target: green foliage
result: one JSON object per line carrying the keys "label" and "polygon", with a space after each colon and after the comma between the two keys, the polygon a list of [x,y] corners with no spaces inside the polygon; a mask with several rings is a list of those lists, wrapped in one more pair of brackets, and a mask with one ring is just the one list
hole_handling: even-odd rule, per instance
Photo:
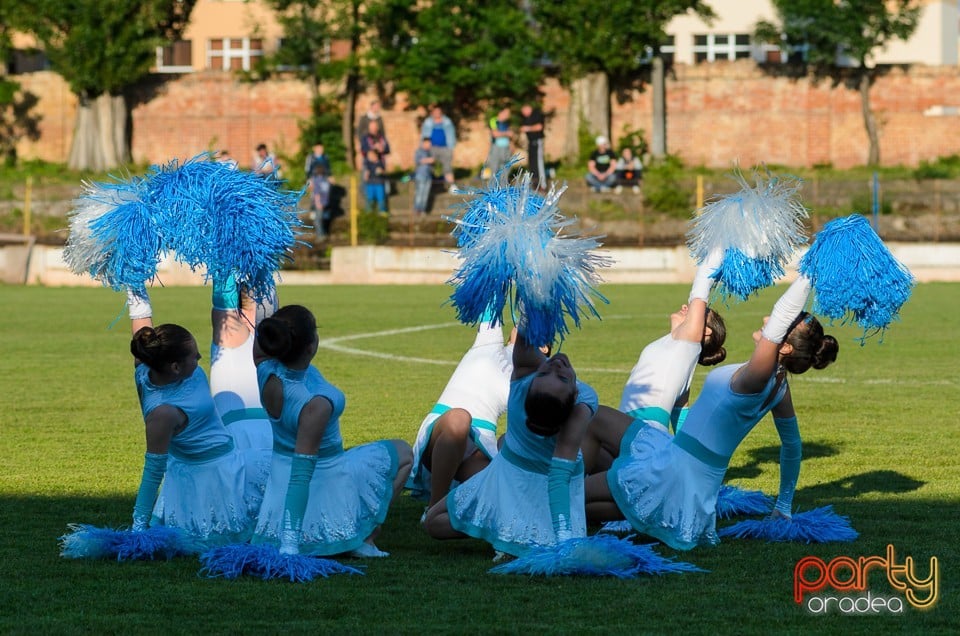
{"label": "green foliage", "polygon": [[28,91],[21,91],[19,83],[0,77],[0,162],[9,167],[15,166],[17,160],[16,145],[20,139],[25,138],[36,140],[41,136],[39,126],[40,116],[31,112],[38,103],[40,98]]}
{"label": "green foliage", "polygon": [[615,149],[618,154],[622,152],[626,148],[630,148],[634,156],[642,158],[649,152],[649,147],[644,135],[644,129],[634,129],[629,123],[623,124],[621,136],[617,139]]}
{"label": "green foliage", "polygon": [[646,167],[644,171],[644,195],[651,209],[658,212],[683,217],[689,215],[691,207],[691,190],[683,185],[684,168],[682,160],[677,155],[667,155],[664,159]]}
{"label": "green foliage", "polygon": [[330,161],[333,173],[342,173],[347,165],[346,150],[343,140],[341,125],[343,114],[341,103],[326,96],[320,95],[313,100],[311,118],[300,122],[300,136],[299,140],[300,150],[296,160],[296,166],[304,166],[305,159],[312,151],[312,146],[318,142],[323,143],[325,152]]}
{"label": "green foliage", "polygon": [[371,48],[366,65],[373,78],[382,84],[389,82],[394,90],[406,93],[412,106],[440,104],[454,121],[471,118],[482,113],[493,104],[515,104],[536,96],[543,73],[539,60],[541,52],[531,35],[529,19],[515,0],[495,0],[480,3],[440,0],[428,3],[396,0],[372,7],[370,20],[381,27],[380,37],[389,37],[389,45]]}
{"label": "green foliage", "polygon": [[[869,193],[860,193],[852,197],[850,207],[851,212],[855,212],[868,216],[872,214],[874,208],[873,195]],[[878,211],[880,214],[887,215],[892,213],[892,205],[890,201],[881,197]]]}
{"label": "green foliage", "polygon": [[389,217],[370,211],[366,211],[358,214],[358,237],[360,242],[366,244],[382,244],[386,242],[389,237]]}
{"label": "green foliage", "polygon": [[596,149],[595,135],[591,131],[588,123],[582,113],[581,113],[577,130],[578,146],[578,167],[584,168],[587,166],[590,156]]}
{"label": "green foliage", "polygon": [[32,0],[23,0],[24,10],[22,27],[36,36],[55,70],[63,76],[74,93],[84,99],[94,98],[102,94],[116,95],[145,76],[156,61],[156,48],[178,36],[184,30],[196,0]]}
{"label": "green foliage", "polygon": [[915,178],[919,180],[936,179],[952,179],[960,176],[960,155],[956,154],[938,158],[932,161],[922,160],[917,168],[913,173]]}

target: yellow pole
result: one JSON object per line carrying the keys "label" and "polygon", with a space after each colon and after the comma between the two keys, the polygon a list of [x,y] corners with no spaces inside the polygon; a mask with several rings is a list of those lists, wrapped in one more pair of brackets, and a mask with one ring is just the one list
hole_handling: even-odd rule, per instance
{"label": "yellow pole", "polygon": [[350,180],[350,244],[354,247],[358,245],[358,183],[356,175],[351,175]]}
{"label": "yellow pole", "polygon": [[703,175],[697,175],[696,186],[696,204],[695,209],[699,210],[703,207],[704,203],[704,186]]}
{"label": "yellow pole", "polygon": [[32,176],[27,176],[26,179],[24,199],[24,213],[23,235],[28,237],[31,233],[31,205],[32,183]]}

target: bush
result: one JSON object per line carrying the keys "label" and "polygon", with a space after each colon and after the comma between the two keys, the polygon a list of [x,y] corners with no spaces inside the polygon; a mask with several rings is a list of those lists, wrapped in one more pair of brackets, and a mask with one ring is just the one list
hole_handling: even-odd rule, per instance
{"label": "bush", "polygon": [[913,176],[918,180],[937,179],[951,179],[960,176],[960,155],[954,154],[944,157],[940,157],[931,162],[924,160],[920,162],[919,167],[914,170]]}
{"label": "bush", "polygon": [[360,243],[371,244],[382,244],[386,243],[389,236],[389,217],[372,212],[361,212],[358,216],[358,239]]}
{"label": "bush", "polygon": [[671,215],[688,216],[691,208],[691,194],[689,189],[685,188],[681,180],[684,174],[684,168],[682,160],[678,157],[673,155],[667,155],[662,161],[654,164],[644,170],[644,194],[648,204],[655,211]]}

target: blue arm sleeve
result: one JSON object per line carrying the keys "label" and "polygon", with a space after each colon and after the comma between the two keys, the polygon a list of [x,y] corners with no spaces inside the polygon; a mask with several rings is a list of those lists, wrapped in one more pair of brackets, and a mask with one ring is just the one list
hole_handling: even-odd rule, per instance
{"label": "blue arm sleeve", "polygon": [[553,457],[551,461],[548,476],[548,493],[550,513],[554,531],[558,542],[572,537],[572,530],[570,524],[570,483],[571,477],[576,467],[576,461]]}
{"label": "blue arm sleeve", "polygon": [[780,487],[775,509],[785,515],[790,516],[792,509],[792,502],[798,479],[802,455],[802,445],[798,425],[796,416],[787,418],[773,418],[781,440],[780,463]]}
{"label": "blue arm sleeve", "polygon": [[239,292],[235,277],[231,275],[224,280],[214,280],[212,288],[212,305],[214,309],[224,311],[235,310],[239,308]]}
{"label": "blue arm sleeve", "polygon": [[284,514],[280,550],[281,554],[298,554],[300,534],[309,495],[310,482],[317,463],[317,457],[313,455],[294,454],[291,465],[291,471],[284,506]]}
{"label": "blue arm sleeve", "polygon": [[134,506],[133,519],[133,530],[138,531],[146,530],[149,526],[158,491],[166,470],[168,455],[162,454],[146,453],[140,485]]}

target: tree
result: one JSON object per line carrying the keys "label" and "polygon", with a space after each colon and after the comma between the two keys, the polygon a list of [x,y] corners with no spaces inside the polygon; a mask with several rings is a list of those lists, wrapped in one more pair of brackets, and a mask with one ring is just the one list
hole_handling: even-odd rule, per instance
{"label": "tree", "polygon": [[[561,81],[570,87],[572,108],[565,152],[568,157],[575,157],[579,154],[577,129],[582,120],[592,134],[610,135],[611,94],[615,90],[634,86],[641,75],[641,67],[652,54],[661,72],[655,76],[655,95],[663,95],[662,61],[659,57],[659,48],[666,39],[665,27],[673,17],[692,11],[706,19],[713,17],[713,12],[705,2],[694,0],[609,0],[605,2],[557,2],[542,0],[533,4],[533,14],[540,30],[543,44],[552,62],[559,66]],[[665,114],[662,108],[654,109],[662,115],[660,121],[654,121],[654,137],[665,130]]]}
{"label": "tree", "polygon": [[52,66],[67,82],[79,101],[68,165],[75,169],[108,170],[130,160],[129,112],[124,92],[144,77],[155,63],[157,47],[178,37],[185,27],[196,0],[21,0],[23,10],[19,26],[37,38]]}
{"label": "tree", "polygon": [[[867,165],[876,166],[880,161],[880,148],[877,122],[870,103],[870,91],[877,74],[877,69],[873,62],[873,55],[895,39],[907,40],[917,28],[920,12],[920,3],[914,0],[772,0],[780,21],[779,25],[764,21],[758,23],[755,31],[758,39],[781,44],[789,50],[802,52],[806,63],[819,75],[833,78],[838,83],[845,82],[859,91],[864,124],[869,142]],[[844,56],[856,64],[852,67],[840,65]]]}
{"label": "tree", "polygon": [[540,50],[530,32],[529,17],[518,0],[489,0],[485,2],[463,2],[459,0],[435,0],[428,2],[413,0],[385,0],[369,13],[378,40],[371,42],[367,58],[369,77],[391,93],[405,93],[411,106],[440,105],[454,121],[472,118],[493,107],[527,100],[537,95],[543,75]]}
{"label": "tree", "polygon": [[37,96],[27,91],[21,91],[20,84],[3,76],[12,50],[11,35],[11,26],[16,19],[18,5],[0,5],[0,159],[7,166],[14,165],[17,157],[16,150],[17,142],[24,137],[35,140],[39,138],[39,116],[29,113],[39,101]]}

